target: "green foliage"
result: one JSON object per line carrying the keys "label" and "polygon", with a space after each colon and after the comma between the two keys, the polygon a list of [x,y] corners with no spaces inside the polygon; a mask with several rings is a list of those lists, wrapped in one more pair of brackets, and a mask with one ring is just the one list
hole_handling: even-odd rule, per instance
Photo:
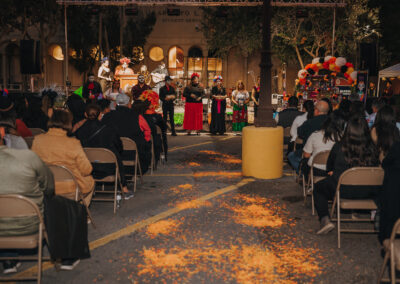
{"label": "green foliage", "polygon": [[261,10],[257,7],[221,7],[219,8],[203,8],[204,17],[201,24],[201,28],[206,38],[209,49],[214,51],[217,57],[226,57],[232,48],[238,48],[243,55],[247,56],[261,48]]}

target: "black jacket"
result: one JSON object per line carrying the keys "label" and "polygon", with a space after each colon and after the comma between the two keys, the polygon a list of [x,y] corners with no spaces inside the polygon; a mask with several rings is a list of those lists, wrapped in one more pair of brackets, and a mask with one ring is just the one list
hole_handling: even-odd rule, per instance
{"label": "black jacket", "polygon": [[88,242],[87,213],[84,205],[72,200],[60,196],[44,197],[44,204],[45,208],[44,213],[44,217],[47,234],[48,234],[49,244],[48,244],[51,257],[53,260],[60,259],[80,259],[89,258],[90,254]]}
{"label": "black jacket", "polygon": [[91,89],[90,91],[89,86],[91,83],[88,81],[84,84],[82,92],[82,97],[86,99],[89,99],[90,92],[97,97],[98,95],[102,93],[102,89],[100,84],[98,82],[94,81],[93,82],[93,89]]}
{"label": "black jacket", "polygon": [[393,144],[393,145],[384,159],[382,163],[382,166],[385,172],[384,176],[382,196],[381,197],[381,211],[380,220],[379,239],[382,243],[385,239],[389,238],[395,222],[400,218],[400,147],[400,142]]}
{"label": "black jacket", "polygon": [[168,143],[167,145],[167,137],[166,133],[167,127],[165,122],[160,114],[154,113],[156,114],[145,114],[144,117],[149,125],[151,129],[153,140],[155,152],[156,161],[160,160],[160,155],[162,151],[161,139],[160,135],[157,135],[156,128],[156,126],[159,126],[161,130],[164,146],[165,153],[164,153],[167,160]]}
{"label": "black jacket", "polygon": [[296,109],[298,108],[293,108],[291,107],[279,112],[279,117],[277,125],[285,128],[286,127],[291,127],[292,124],[295,118],[299,115],[304,114]]}
{"label": "black jacket", "polygon": [[174,88],[170,85],[168,89],[166,85],[162,87],[161,86],[159,93],[159,97],[160,99],[163,103],[163,108],[168,107],[170,107],[174,105],[174,100],[165,100],[166,96],[171,95],[176,95],[176,92]]}
{"label": "black jacket", "polygon": [[323,124],[327,118],[327,115],[319,115],[305,121],[297,130],[298,135],[302,140],[303,138],[303,144],[304,146],[309,137],[312,133],[321,129]]}

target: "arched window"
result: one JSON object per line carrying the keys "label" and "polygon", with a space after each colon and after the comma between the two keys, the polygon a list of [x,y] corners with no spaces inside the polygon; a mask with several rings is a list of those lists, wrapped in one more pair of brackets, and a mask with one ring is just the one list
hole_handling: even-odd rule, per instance
{"label": "arched window", "polygon": [[170,75],[181,77],[183,77],[184,59],[184,54],[182,49],[176,46],[174,46],[169,49],[168,56],[168,68]]}
{"label": "arched window", "polygon": [[189,49],[188,56],[188,77],[190,77],[192,73],[197,72],[195,73],[199,73],[200,76],[202,76],[203,66],[203,56],[202,51],[200,48],[196,47],[193,47]]}
{"label": "arched window", "polygon": [[151,60],[156,62],[164,59],[164,55],[163,50],[162,48],[158,46],[155,46],[151,48],[149,52],[149,56]]}
{"label": "arched window", "polygon": [[209,50],[208,53],[208,62],[207,66],[208,78],[208,86],[212,86],[214,77],[218,75],[222,75],[222,59],[217,57],[213,51]]}
{"label": "arched window", "polygon": [[65,59],[64,58],[63,52],[61,46],[57,44],[53,44],[48,48],[48,52],[50,56],[56,60],[57,60],[61,61]]}

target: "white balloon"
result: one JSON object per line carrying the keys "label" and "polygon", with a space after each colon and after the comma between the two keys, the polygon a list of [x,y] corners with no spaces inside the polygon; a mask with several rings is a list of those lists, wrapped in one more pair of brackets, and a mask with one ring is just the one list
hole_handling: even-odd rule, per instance
{"label": "white balloon", "polygon": [[337,61],[335,62],[337,66],[341,67],[345,65],[347,62],[347,60],[343,57],[339,57],[335,60]]}
{"label": "white balloon", "polygon": [[307,71],[304,69],[303,69],[298,72],[298,76],[300,79],[304,79],[307,75]]}
{"label": "white balloon", "polygon": [[350,75],[351,79],[352,78],[355,82],[357,78],[357,71],[353,71]]}
{"label": "white balloon", "polygon": [[312,64],[316,64],[319,63],[320,58],[318,57],[317,57],[312,60]]}
{"label": "white balloon", "polygon": [[325,62],[329,61],[332,57],[333,56],[327,56],[324,58],[324,62]]}

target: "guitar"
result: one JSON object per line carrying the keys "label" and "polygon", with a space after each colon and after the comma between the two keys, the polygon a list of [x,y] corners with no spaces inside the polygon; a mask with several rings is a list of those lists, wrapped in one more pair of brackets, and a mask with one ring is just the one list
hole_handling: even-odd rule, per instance
{"label": "guitar", "polygon": [[[166,78],[167,74],[155,73],[151,73],[153,81],[153,82],[157,84],[157,83],[165,81],[165,76]],[[170,75],[171,79],[175,79],[177,77],[175,76],[171,76]]]}

